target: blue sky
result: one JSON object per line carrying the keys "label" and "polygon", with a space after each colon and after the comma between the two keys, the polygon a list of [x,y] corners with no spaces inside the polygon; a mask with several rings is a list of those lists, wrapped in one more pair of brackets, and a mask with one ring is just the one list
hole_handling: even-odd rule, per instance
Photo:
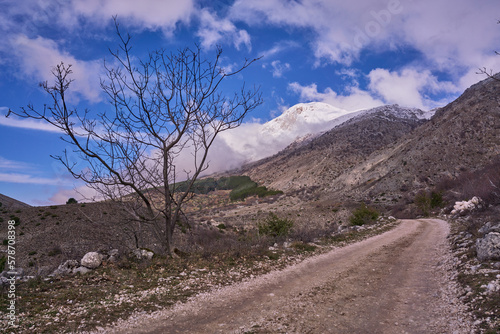
{"label": "blue sky", "polygon": [[355,0],[351,1],[331,0],[241,0],[231,1],[185,0],[66,0],[2,0],[0,4],[0,140],[0,192],[33,205],[62,204],[70,197],[79,197],[73,190],[81,187],[49,155],[59,155],[67,146],[49,126],[30,120],[3,117],[9,109],[18,110],[29,103],[40,109],[49,100],[37,84],[51,78],[51,68],[62,61],[74,67],[71,102],[76,106],[97,111],[106,110],[105,98],[99,88],[99,78],[103,73],[103,58],[110,58],[108,48],[114,49],[118,46],[112,18],[116,14],[122,30],[133,35],[134,54],[139,58],[158,48],[172,50],[200,44],[208,58],[214,54],[216,45],[223,47],[223,66],[234,67],[248,58],[263,57],[233,81],[238,85],[244,82],[261,87],[264,103],[247,118],[245,126],[255,126],[270,120],[297,103],[315,101],[328,103],[347,112],[393,103],[426,109],[442,106],[454,99],[472,84],[482,79],[476,72],[481,67],[500,71],[500,57],[493,52],[500,49],[500,3],[496,0]]}

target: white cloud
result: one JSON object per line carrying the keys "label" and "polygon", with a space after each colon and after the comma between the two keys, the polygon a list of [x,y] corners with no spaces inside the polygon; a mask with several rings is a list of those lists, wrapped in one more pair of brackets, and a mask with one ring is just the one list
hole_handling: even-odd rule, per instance
{"label": "white cloud", "polygon": [[171,0],[144,0],[140,1],[130,0],[73,0],[61,9],[60,21],[63,25],[76,28],[79,24],[78,18],[82,17],[96,25],[103,26],[110,22],[112,16],[118,16],[119,22],[145,29],[155,30],[160,29],[167,34],[171,34],[179,22],[188,23],[195,9],[193,0],[185,0],[181,1]]}
{"label": "white cloud", "polygon": [[[324,102],[343,109],[351,111],[370,108],[385,104],[399,104],[406,107],[414,107],[426,110],[442,106],[448,102],[450,97],[457,97],[463,90],[462,84],[456,85],[448,81],[441,81],[428,70],[419,70],[412,68],[406,68],[399,71],[391,71],[379,68],[373,70],[366,76],[369,81],[367,90],[360,89],[355,78],[359,75],[351,71],[344,72],[354,83],[345,89],[346,93],[340,94],[328,87],[321,93],[315,83],[305,86],[295,82],[289,84],[289,89],[298,94],[303,101],[315,101]],[[438,95],[445,96],[445,100],[435,99]],[[481,79],[476,75],[474,83]]]}
{"label": "white cloud", "polygon": [[17,161],[7,159],[0,156],[0,170],[27,170],[32,169],[35,167],[33,165],[28,163]]}
{"label": "white cloud", "polygon": [[278,78],[282,77],[284,72],[290,71],[291,67],[289,63],[281,63],[281,61],[277,60],[271,62],[272,71],[273,77]]}
{"label": "white cloud", "polygon": [[32,80],[53,82],[54,78],[52,74],[52,68],[63,61],[67,65],[72,65],[73,74],[69,77],[75,81],[71,85],[69,92],[76,93],[81,96],[90,101],[97,102],[101,100],[101,90],[99,84],[99,77],[103,70],[102,65],[102,61],[83,61],[78,59],[66,52],[60,51],[59,47],[55,41],[41,37],[32,39],[24,35],[18,35],[12,39],[11,43],[13,50],[13,54],[17,59],[18,64],[24,76]]}
{"label": "white cloud", "polygon": [[29,118],[21,118],[11,115],[7,117],[2,116],[7,113],[0,110],[0,125],[5,126],[25,129],[52,132],[62,134],[61,130],[50,124],[46,122],[41,120],[37,120]]}
{"label": "white cloud", "polygon": [[200,27],[198,30],[197,35],[201,38],[203,47],[207,49],[221,43],[221,41],[227,42],[228,41],[232,41],[235,47],[238,49],[244,44],[251,51],[251,38],[247,31],[243,30],[238,30],[234,24],[228,19],[222,19],[217,16],[217,14],[207,9],[203,9],[199,11]]}
{"label": "white cloud", "polygon": [[396,0],[368,0],[352,1],[330,0],[308,0],[291,2],[279,0],[237,0],[231,8],[230,17],[254,26],[265,25],[312,31],[310,44],[318,65],[322,62],[335,62],[347,64],[358,58],[361,51],[365,49],[372,51],[403,48],[413,49],[421,53],[425,62],[430,69],[448,71],[458,79],[460,75],[472,68],[486,66],[481,63],[485,54],[491,54],[495,47],[500,48],[497,42],[500,38],[500,29],[497,24],[498,16],[498,0],[486,0],[473,4],[468,0],[428,0],[418,1]]}
{"label": "white cloud", "polygon": [[280,41],[271,47],[271,48],[260,53],[260,57],[263,57],[264,59],[272,57],[276,55],[292,49],[300,47],[300,44],[295,41]]}
{"label": "white cloud", "polygon": [[420,71],[413,69],[405,69],[399,72],[391,72],[385,69],[375,69],[370,72],[368,76],[370,80],[369,88],[373,92],[381,97],[385,103],[392,104],[400,104],[404,106],[420,108],[426,110],[441,106],[439,102],[435,102],[429,95],[439,93],[453,93],[458,95],[460,89],[450,82],[446,82],[440,81],[427,70]]}
{"label": "white cloud", "polygon": [[348,95],[340,95],[329,87],[322,92],[318,91],[318,88],[316,84],[312,84],[307,86],[303,86],[296,82],[294,82],[289,85],[289,89],[299,95],[302,101],[315,102],[323,102],[348,111],[353,111],[372,108],[384,104],[383,101],[375,98],[368,92],[360,89],[356,86],[347,87]]}
{"label": "white cloud", "polygon": [[20,173],[0,173],[0,182],[13,183],[33,184],[44,185],[54,185],[58,183],[58,181],[52,178],[37,177],[32,175]]}
{"label": "white cloud", "polygon": [[374,42],[385,38],[395,17],[401,12],[398,0],[384,1],[380,0],[376,1],[370,0],[352,2],[346,1],[316,0],[307,0],[299,2],[287,2],[279,0],[238,0],[231,7],[230,17],[235,20],[240,20],[252,25],[266,24],[311,30],[315,32],[311,44],[315,56],[320,59],[348,64],[357,58],[362,48]]}

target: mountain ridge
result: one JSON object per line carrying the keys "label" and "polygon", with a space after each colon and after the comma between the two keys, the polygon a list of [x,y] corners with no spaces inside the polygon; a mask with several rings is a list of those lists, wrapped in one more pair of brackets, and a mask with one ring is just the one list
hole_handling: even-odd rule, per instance
{"label": "mountain ridge", "polygon": [[[355,200],[372,200],[382,197],[384,201],[397,202],[404,197],[413,196],[417,191],[431,188],[445,178],[454,178],[466,171],[471,171],[479,169],[500,154],[500,139],[497,135],[500,129],[500,81],[493,79],[486,79],[470,87],[458,98],[444,107],[426,113],[422,111],[418,117],[397,117],[397,113],[391,113],[389,106],[382,106],[376,111],[359,115],[314,138],[310,138],[297,145],[292,145],[273,156],[243,167],[242,172],[267,186],[285,191],[317,189],[328,198],[351,198]],[[432,112],[436,113],[429,119],[428,117]]]}

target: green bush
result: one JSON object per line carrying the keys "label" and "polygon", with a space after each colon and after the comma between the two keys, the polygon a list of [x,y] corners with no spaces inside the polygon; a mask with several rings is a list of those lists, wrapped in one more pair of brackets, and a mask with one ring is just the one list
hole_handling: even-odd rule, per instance
{"label": "green bush", "polygon": [[376,221],[380,214],[379,213],[376,209],[367,206],[363,203],[360,207],[353,212],[351,218],[350,216],[350,221],[351,225],[360,226]]}
{"label": "green bush", "polygon": [[0,258],[0,272],[3,272],[5,268],[5,265],[7,261],[7,257],[3,256],[1,257]]}
{"label": "green bush", "polygon": [[259,234],[264,235],[275,237],[285,236],[289,234],[293,226],[293,221],[285,218],[284,219],[280,218],[274,213],[269,213],[269,215],[264,222],[258,223],[258,228]]}
{"label": "green bush", "polygon": [[444,206],[444,202],[443,197],[441,192],[432,192],[431,195],[431,200],[430,205],[431,203],[431,208],[435,208],[442,207]]}
{"label": "green bush", "polygon": [[74,198],[69,198],[67,202],[65,203],[68,204],[76,204],[78,203],[76,199]]}
{"label": "green bush", "polygon": [[421,192],[416,195],[414,201],[416,205],[425,216],[430,216],[432,209],[444,206],[444,202],[443,197],[441,192],[433,192],[429,193],[425,192]]}
{"label": "green bush", "polygon": [[10,220],[14,220],[15,221],[14,226],[16,226],[20,225],[20,218],[16,216],[12,215],[10,216]]}

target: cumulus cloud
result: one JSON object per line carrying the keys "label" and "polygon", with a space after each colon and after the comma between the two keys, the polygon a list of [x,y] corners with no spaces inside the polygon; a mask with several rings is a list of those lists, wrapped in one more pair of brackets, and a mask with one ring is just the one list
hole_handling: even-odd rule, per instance
{"label": "cumulus cloud", "polygon": [[130,0],[73,0],[72,5],[76,14],[81,15],[96,22],[109,20],[114,15],[130,23],[146,29],[162,29],[166,32],[171,32],[179,22],[189,22],[191,16],[194,11],[194,0],[179,1],[173,0],[144,0],[140,1]]}
{"label": "cumulus cloud", "polygon": [[20,69],[24,76],[39,81],[48,81],[50,84],[54,79],[52,72],[53,67],[62,62],[68,65],[72,65],[72,73],[71,77],[74,81],[71,86],[71,92],[75,92],[89,101],[97,102],[101,100],[101,91],[99,87],[99,78],[102,71],[102,61],[81,61],[65,51],[61,51],[55,41],[41,37],[34,38],[30,38],[25,35],[17,35],[11,42],[13,53],[16,56]]}
{"label": "cumulus cloud", "polygon": [[247,31],[241,29],[237,29],[235,25],[227,18],[223,19],[219,18],[217,14],[207,9],[203,9],[199,11],[200,26],[197,33],[197,34],[201,39],[202,46],[207,49],[219,44],[222,40],[226,41],[229,40],[233,42],[234,46],[238,49],[244,44],[250,51],[251,47],[251,38]]}
{"label": "cumulus cloud", "polygon": [[277,60],[271,62],[271,65],[273,77],[278,78],[282,77],[284,73],[290,70],[291,68],[290,64],[288,63],[282,63],[281,61]]}
{"label": "cumulus cloud", "polygon": [[369,89],[382,98],[385,103],[392,104],[396,104],[423,109],[431,109],[435,107],[441,106],[432,99],[428,94],[445,93],[452,93],[457,94],[460,92],[460,88],[450,82],[444,81],[440,81],[428,70],[418,71],[414,69],[405,69],[400,72],[391,72],[386,69],[375,69],[370,72],[368,76],[370,80]]}
{"label": "cumulus cloud", "polygon": [[368,92],[360,89],[356,86],[353,86],[346,88],[347,94],[339,94],[329,87],[320,92],[316,84],[312,84],[304,86],[296,82],[289,84],[289,89],[299,95],[301,100],[310,102],[315,101],[327,103],[333,106],[349,111],[353,111],[372,108],[384,104],[383,101],[375,98]]}
{"label": "cumulus cloud", "polygon": [[309,0],[298,2],[287,2],[279,0],[238,0],[233,4],[230,16],[235,20],[240,20],[250,24],[266,24],[311,30],[315,34],[311,42],[315,56],[320,59],[348,64],[358,57],[359,53],[363,47],[376,41],[385,38],[388,30],[388,26],[401,11],[399,0],[383,1],[358,1],[354,2],[322,0]]}
{"label": "cumulus cloud", "polygon": [[[403,106],[419,108],[425,110],[429,110],[433,108],[442,106],[449,101],[446,97],[444,101],[433,99],[437,95],[456,97],[464,89],[461,84],[455,84],[448,81],[441,81],[428,70],[419,70],[412,68],[406,68],[399,71],[392,71],[379,68],[371,71],[365,78],[369,80],[367,90],[360,89],[357,83],[357,74],[351,71],[341,72],[350,77],[353,82],[352,86],[346,88],[344,93],[340,94],[328,87],[321,92],[315,83],[305,86],[295,82],[289,84],[289,89],[299,95],[303,101],[317,101],[324,102],[343,109],[351,111],[370,108],[385,104],[399,104]],[[475,83],[479,79],[475,76]]]}
{"label": "cumulus cloud", "polygon": [[428,63],[444,70],[455,70],[457,65],[466,68],[482,66],[478,63],[482,54],[491,52],[500,36],[500,30],[496,25],[497,20],[498,4],[497,0],[486,0],[476,4],[472,11],[470,0],[444,1],[425,0],[421,1],[395,0],[365,0],[355,1],[307,0],[296,2],[276,0],[237,0],[231,8],[230,17],[234,20],[242,21],[250,25],[284,26],[296,29],[306,29],[313,32],[310,45],[318,62],[327,61],[348,64],[359,57],[361,51],[368,48],[372,50],[403,47],[413,48],[422,54]]}

